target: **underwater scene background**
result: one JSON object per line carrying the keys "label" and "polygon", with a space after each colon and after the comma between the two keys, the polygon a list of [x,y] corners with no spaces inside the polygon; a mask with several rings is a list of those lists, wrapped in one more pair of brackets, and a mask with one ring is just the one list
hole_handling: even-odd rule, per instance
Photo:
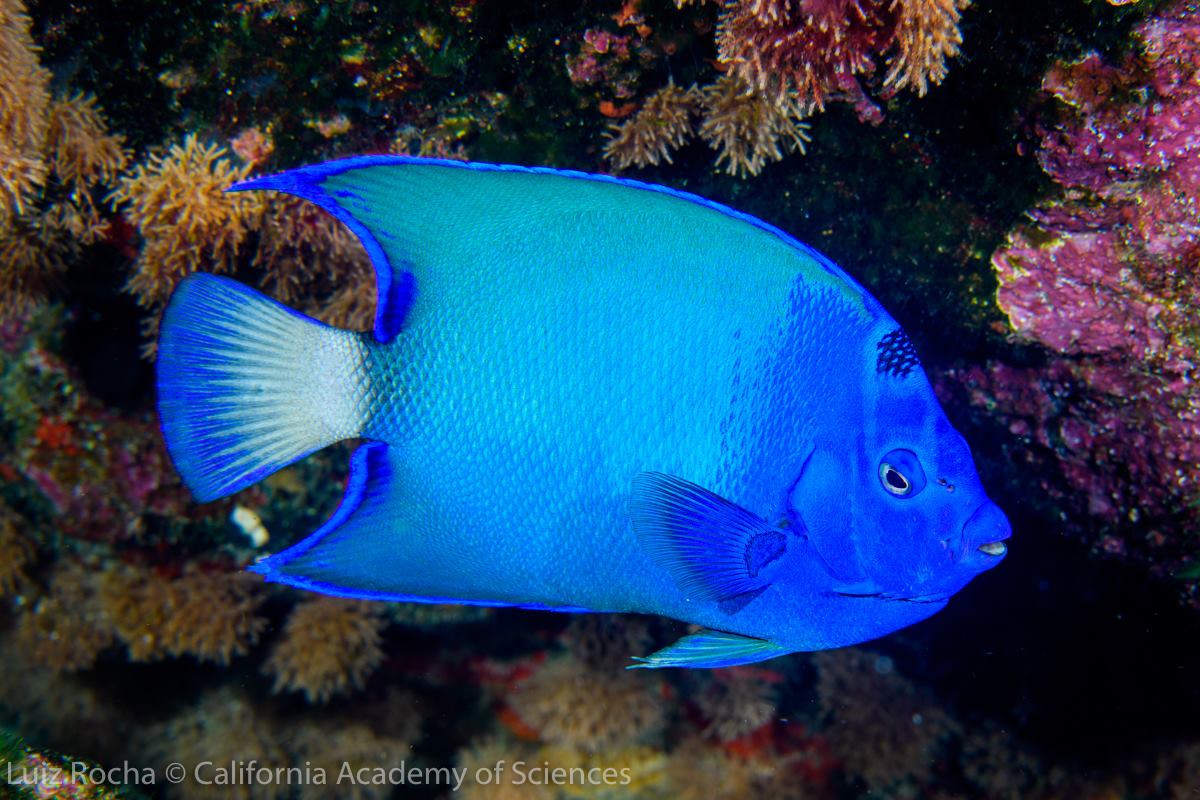
{"label": "underwater scene background", "polygon": [[[1200,391],[1200,4],[1175,0],[624,0],[45,1],[0,0],[0,768],[0,796],[224,798],[1091,798],[1194,797],[1200,789]],[[864,646],[721,670],[625,671],[628,658],[673,642],[686,627],[665,619],[345,601],[265,583],[242,568],[299,540],[331,514],[345,485],[349,446],[323,451],[222,502],[194,504],[167,457],[155,418],[151,367],[159,315],[174,285],[192,271],[227,273],[338,327],[368,330],[374,309],[372,270],[354,237],[313,206],[279,195],[221,192],[238,179],[360,153],[401,153],[617,173],[694,192],[763,218],[828,254],[881,300],[912,337],[950,418],[972,444],[983,483],[1014,523],[1010,555],[928,621]]]}

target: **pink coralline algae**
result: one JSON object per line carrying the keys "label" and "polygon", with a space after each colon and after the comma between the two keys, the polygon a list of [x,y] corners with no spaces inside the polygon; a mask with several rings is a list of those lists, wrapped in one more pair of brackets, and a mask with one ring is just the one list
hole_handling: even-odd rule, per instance
{"label": "pink coralline algae", "polygon": [[599,85],[608,87],[617,98],[629,98],[633,93],[633,86],[636,81],[636,73],[633,69],[630,36],[614,34],[599,28],[593,28],[584,32],[579,52],[567,59],[568,73],[573,84],[577,86]]}
{"label": "pink coralline algae", "polygon": [[[1020,340],[1038,343],[1055,354],[1041,369],[1018,369],[996,364],[961,375],[974,401],[1007,418],[1011,430],[1052,451],[1067,482],[1091,513],[1107,521],[1142,521],[1152,530],[1136,543],[1107,536],[1100,547],[1108,551],[1143,550],[1169,540],[1163,533],[1200,515],[1200,395],[1195,388],[1200,360],[1200,287],[1195,275],[1200,259],[1200,7],[1184,1],[1165,8],[1135,29],[1135,50],[1117,67],[1095,54],[1050,69],[1042,89],[1058,102],[1059,122],[1041,132],[1040,164],[1063,191],[1029,212],[1033,223],[1014,230],[992,259],[1000,283],[998,301]],[[1160,564],[1164,557],[1147,551],[1147,558]]]}

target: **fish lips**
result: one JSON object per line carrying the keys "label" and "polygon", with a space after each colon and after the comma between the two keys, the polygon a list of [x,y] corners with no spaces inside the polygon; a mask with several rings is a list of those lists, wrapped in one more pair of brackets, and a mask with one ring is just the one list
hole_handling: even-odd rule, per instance
{"label": "fish lips", "polygon": [[1006,542],[1012,535],[1011,525],[1003,512],[996,504],[986,499],[972,514],[963,526],[956,561],[981,570],[993,568],[1005,557],[1008,548]]}

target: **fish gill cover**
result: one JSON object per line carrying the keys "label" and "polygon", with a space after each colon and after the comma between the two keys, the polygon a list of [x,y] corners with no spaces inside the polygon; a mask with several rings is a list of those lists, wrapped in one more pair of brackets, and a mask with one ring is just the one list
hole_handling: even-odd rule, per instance
{"label": "fish gill cover", "polygon": [[[1196,8],[1185,2],[729,2],[359,2],[120,3],[0,0],[0,659],[0,725],[21,735],[0,742],[0,761],[42,785],[2,784],[17,796],[99,796],[113,785],[50,784],[51,767],[128,765],[154,771],[155,785],[124,772],[126,797],[447,797],[455,785],[317,784],[311,775],[398,765],[460,769],[464,797],[743,797],[747,796],[1186,797],[1200,781],[1195,600],[1194,366]],[[1023,546],[930,622],[868,646],[708,673],[666,674],[620,670],[629,654],[650,652],[687,632],[666,620],[329,600],[263,583],[242,568],[319,526],[341,496],[349,452],[324,451],[225,501],[195,505],[171,466],[155,424],[149,365],[162,306],[179,280],[193,271],[226,273],[336,327],[369,330],[376,305],[367,257],[337,221],[297,199],[223,193],[233,181],[361,153],[400,153],[622,173],[710,197],[774,223],[831,256],[883,301],[910,337],[955,423],[972,442],[983,481],[1012,516]],[[250,763],[307,774],[307,783],[165,784],[169,763]],[[620,786],[520,781],[514,765],[613,770]]]}

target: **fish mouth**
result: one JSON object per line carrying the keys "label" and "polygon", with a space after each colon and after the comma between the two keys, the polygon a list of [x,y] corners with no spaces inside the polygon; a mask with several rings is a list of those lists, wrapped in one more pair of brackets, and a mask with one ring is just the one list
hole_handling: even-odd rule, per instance
{"label": "fish mouth", "polygon": [[1007,552],[1007,546],[1004,541],[993,541],[980,545],[977,549],[981,552],[991,557],[1003,557]]}

